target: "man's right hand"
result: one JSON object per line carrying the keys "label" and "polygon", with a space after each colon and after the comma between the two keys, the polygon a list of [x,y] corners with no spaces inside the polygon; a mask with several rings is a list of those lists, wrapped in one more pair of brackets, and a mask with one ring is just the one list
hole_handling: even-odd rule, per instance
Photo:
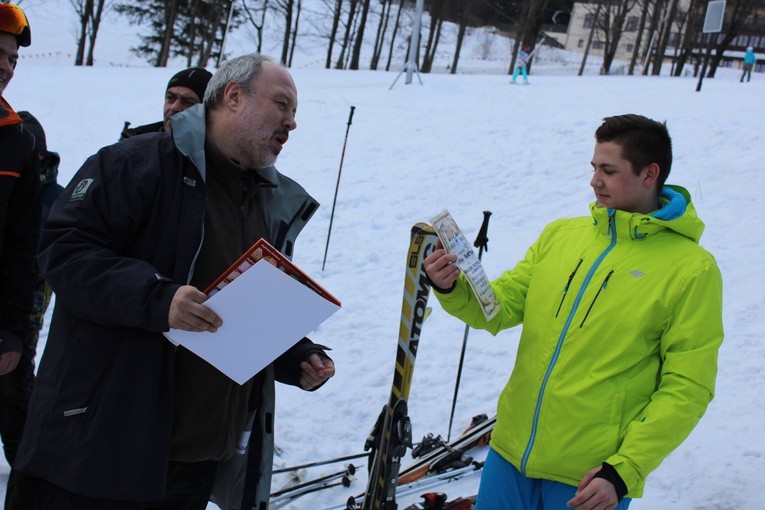
{"label": "man's right hand", "polygon": [[223,323],[222,319],[214,312],[210,309],[202,304],[208,298],[205,294],[192,286],[187,285],[179,288],[172,299],[169,312],[169,328],[198,332],[215,332]]}
{"label": "man's right hand", "polygon": [[21,357],[21,353],[17,352],[7,352],[0,355],[0,376],[8,374],[12,372],[17,366]]}
{"label": "man's right hand", "polygon": [[446,252],[440,240],[437,240],[436,248],[430,255],[424,259],[423,264],[426,272],[432,283],[437,287],[441,289],[451,289],[460,273],[460,271],[456,263],[456,256]]}

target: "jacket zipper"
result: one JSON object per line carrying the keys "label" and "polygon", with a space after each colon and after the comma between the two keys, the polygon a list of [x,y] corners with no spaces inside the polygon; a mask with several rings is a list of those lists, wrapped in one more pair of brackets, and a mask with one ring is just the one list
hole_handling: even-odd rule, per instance
{"label": "jacket zipper", "polygon": [[614,272],[612,268],[609,272],[604,279],[601,285],[591,303],[587,310],[587,311],[579,327],[582,328],[588,316],[601,292],[605,289],[608,281]]}
{"label": "jacket zipper", "polygon": [[561,309],[571,283],[583,261],[584,260],[580,258],[577,263],[574,269],[568,278],[568,280],[564,287],[562,297],[555,315],[557,317]]}
{"label": "jacket zipper", "polygon": [[[609,244],[594,262],[590,268],[578,292],[559,337],[554,351],[544,376],[538,395],[534,412],[530,436],[525,450],[521,460],[520,470],[525,476],[528,461],[535,442],[538,426],[539,417],[541,410],[542,400],[548,382],[556,363],[562,349],[563,342],[571,325],[574,316],[580,305],[583,295],[589,284],[595,272],[605,258],[615,245],[617,239],[613,216],[609,217],[609,228],[611,235],[611,240]],[[610,275],[610,273],[606,278],[606,283]]]}

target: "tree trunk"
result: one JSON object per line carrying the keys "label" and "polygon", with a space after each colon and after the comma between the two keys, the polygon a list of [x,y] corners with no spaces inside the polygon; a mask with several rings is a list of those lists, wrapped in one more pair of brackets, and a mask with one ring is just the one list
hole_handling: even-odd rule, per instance
{"label": "tree trunk", "polygon": [[400,25],[400,18],[404,0],[399,0],[399,4],[393,31],[391,39],[386,67],[385,71],[389,71],[391,66],[393,50],[395,45],[396,36]]}
{"label": "tree trunk", "polygon": [[467,15],[469,3],[472,0],[463,0],[460,15],[460,23],[454,56],[450,72],[450,74],[456,74],[456,72],[462,45],[467,26]]}
{"label": "tree trunk", "polygon": [[165,3],[164,27],[162,35],[162,40],[159,51],[157,56],[156,67],[166,67],[169,57],[170,48],[174,35],[174,27],[177,14],[178,4],[177,0],[167,0]]}
{"label": "tree trunk", "polygon": [[336,0],[335,7],[333,15],[332,24],[329,37],[329,42],[325,64],[325,68],[329,69],[331,65],[332,53],[333,48],[337,34],[338,27],[341,14],[342,10],[342,0]]}
{"label": "tree trunk", "polygon": [[635,0],[624,0],[626,1],[616,3],[616,10],[615,14],[611,20],[610,26],[607,27],[607,35],[606,47],[604,52],[603,71],[605,74],[609,74],[623,33],[625,21],[627,14],[635,5]]}
{"label": "tree trunk", "polygon": [[78,38],[78,43],[75,61],[75,66],[82,66],[84,61],[85,49],[87,38],[88,28],[93,8],[93,0],[86,0],[77,2],[73,0],[71,2],[77,13],[80,23],[80,32]]}
{"label": "tree trunk", "polygon": [[294,28],[292,32],[292,38],[287,67],[292,67],[292,61],[295,48],[296,44],[296,39],[298,31],[299,23],[300,16],[302,8],[302,0],[297,0],[297,9]]}
{"label": "tree trunk", "polygon": [[674,23],[675,14],[677,10],[678,0],[670,0],[670,4],[661,34],[660,42],[657,48],[656,58],[656,62],[652,70],[652,75],[660,76],[661,69],[668,44],[669,38],[672,31],[672,27]]}
{"label": "tree trunk", "polygon": [[651,4],[651,0],[642,0],[643,2],[641,13],[635,44],[627,75],[633,75],[636,64],[638,59],[640,47],[642,43],[643,33],[644,32],[647,20],[648,9]]}
{"label": "tree trunk", "polygon": [[294,0],[287,0],[285,8],[285,26],[283,38],[282,51],[280,59],[280,63],[286,65],[287,61],[289,46],[290,37],[292,26],[292,15]]}
{"label": "tree trunk", "polygon": [[353,20],[355,16],[355,11],[358,0],[350,0],[350,7],[343,40],[341,47],[341,51],[336,64],[336,69],[343,69],[344,67],[345,55],[351,35]]}
{"label": "tree trunk", "polygon": [[364,33],[370,6],[370,0],[363,0],[360,20],[357,26],[356,40],[354,45],[350,62],[349,69],[354,70],[358,70],[359,68],[360,55],[363,44]]}
{"label": "tree trunk", "polygon": [[600,15],[601,5],[600,1],[598,1],[593,21],[587,43],[585,49],[580,67],[578,72],[578,76],[582,76],[594,36],[594,34],[598,26],[598,20]]}
{"label": "tree trunk", "polygon": [[89,45],[86,63],[87,66],[93,66],[94,62],[94,48],[104,9],[105,0],[98,0],[97,6],[92,6],[96,9],[94,9],[90,25],[91,29],[89,36]]}
{"label": "tree trunk", "polygon": [[391,5],[392,7],[392,0],[382,0],[382,10],[375,40],[372,58],[370,62],[370,70],[376,70],[378,65],[382,50],[389,20]]}
{"label": "tree trunk", "polygon": [[649,68],[653,64],[653,59],[651,53],[653,50],[656,38],[656,34],[662,15],[664,8],[664,3],[668,0],[655,0],[654,7],[648,32],[651,35],[643,56],[643,62],[644,62],[642,74],[647,76]]}
{"label": "tree trunk", "polygon": [[437,45],[440,36],[440,32],[442,25],[442,20],[441,15],[443,8],[444,0],[433,0],[431,11],[429,34],[425,49],[421,71],[428,74],[431,70],[433,61],[435,57]]}

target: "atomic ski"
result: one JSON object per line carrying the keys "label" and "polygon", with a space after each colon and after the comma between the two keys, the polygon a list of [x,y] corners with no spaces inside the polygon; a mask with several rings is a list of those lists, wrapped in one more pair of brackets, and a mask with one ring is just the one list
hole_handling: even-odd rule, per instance
{"label": "atomic ski", "polygon": [[352,497],[348,502],[347,508],[369,510],[397,510],[395,499],[400,460],[408,447],[412,447],[410,422],[408,417],[407,404],[422,325],[425,321],[430,284],[423,267],[423,259],[433,252],[438,238],[433,228],[425,223],[417,223],[412,227],[410,244],[407,254],[403,298],[394,376],[389,401],[383,409],[365,446],[365,450],[371,450],[371,459],[368,482],[361,508]]}

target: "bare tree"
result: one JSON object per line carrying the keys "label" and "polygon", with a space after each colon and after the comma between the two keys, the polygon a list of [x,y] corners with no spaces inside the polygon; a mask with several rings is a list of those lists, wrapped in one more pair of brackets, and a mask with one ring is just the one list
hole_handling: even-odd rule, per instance
{"label": "bare tree", "polygon": [[103,15],[111,5],[104,0],[68,0],[77,14],[79,22],[79,29],[77,49],[75,57],[75,66],[85,65],[92,66],[94,62],[94,48],[100,25]]}
{"label": "bare tree", "polygon": [[[268,0],[263,0],[263,4],[260,8],[253,6],[251,6],[247,0],[242,0],[244,12],[251,25],[256,29],[257,38],[256,51],[260,53],[262,49],[263,35],[263,30],[265,23],[265,18],[268,8]],[[259,15],[259,21],[255,17]]]}
{"label": "bare tree", "polygon": [[468,14],[469,7],[471,4],[470,0],[461,0],[459,7],[460,11],[459,24],[459,29],[457,38],[455,51],[451,68],[450,74],[456,74],[457,67],[463,41],[467,26]]}
{"label": "bare tree", "polygon": [[578,73],[579,76],[582,76],[593,40],[596,31],[598,27],[598,20],[600,16],[602,5],[600,1],[596,1],[596,7],[590,27],[590,31],[580,66]]}
{"label": "bare tree", "polygon": [[398,30],[400,26],[400,19],[403,6],[404,0],[399,0],[399,4],[393,31],[390,43],[387,62],[385,71],[389,71],[391,65],[393,52],[395,45],[396,37]]}
{"label": "bare tree", "polygon": [[357,5],[359,0],[350,0],[350,7],[347,20],[345,27],[345,33],[344,35],[340,53],[336,65],[336,69],[343,69],[345,64],[345,56],[351,36],[355,14]]}
{"label": "bare tree", "polygon": [[663,63],[670,36],[675,19],[679,0],[669,0],[668,9],[662,25],[658,44],[655,56],[655,61],[652,70],[652,75],[660,75],[662,64]]}
{"label": "bare tree", "polygon": [[292,33],[291,46],[289,52],[289,56],[287,64],[287,68],[292,66],[292,60],[294,52],[296,45],[296,40],[298,32],[299,23],[302,6],[302,0],[297,0],[297,7],[295,19],[295,24]]}
{"label": "bare tree", "polygon": [[364,33],[370,6],[370,0],[362,0],[363,3],[360,14],[360,19],[357,25],[357,30],[355,36],[355,43],[353,47],[352,54],[349,66],[349,69],[356,70],[359,68],[360,55],[363,44]]}
{"label": "bare tree", "polygon": [[280,61],[282,64],[286,65],[289,48],[291,29],[292,31],[292,21],[294,0],[280,0],[276,3],[280,5],[285,16],[285,22],[283,38],[282,51]]}
{"label": "bare tree", "polygon": [[627,15],[633,8],[636,4],[636,0],[607,0],[605,14],[605,23],[603,27],[605,36],[602,72],[605,74],[609,73],[619,45],[625,26]]}
{"label": "bare tree", "polygon": [[96,40],[105,7],[105,0],[95,0],[95,3],[90,24],[88,53],[86,59],[86,66],[93,66],[94,62],[94,52]]}
{"label": "bare tree", "polygon": [[375,39],[375,45],[374,43],[373,54],[370,63],[370,70],[376,70],[379,62],[390,16],[390,11],[392,4],[392,0],[381,0],[382,6],[382,10]]}
{"label": "bare tree", "polygon": [[432,67],[441,33],[443,18],[441,16],[445,2],[444,0],[433,0],[430,12],[430,27],[421,70],[424,73],[429,73]]}
{"label": "bare tree", "polygon": [[343,0],[335,0],[335,5],[334,9],[333,14],[332,24],[329,37],[329,42],[325,66],[326,69],[329,69],[331,65],[332,54],[333,48],[337,34],[340,19],[342,12],[342,8]]}
{"label": "bare tree", "polygon": [[639,23],[638,23],[636,39],[633,49],[633,51],[627,75],[633,75],[636,64],[639,57],[640,48],[643,42],[643,35],[647,21],[649,10],[652,4],[652,0],[642,0],[641,13]]}

